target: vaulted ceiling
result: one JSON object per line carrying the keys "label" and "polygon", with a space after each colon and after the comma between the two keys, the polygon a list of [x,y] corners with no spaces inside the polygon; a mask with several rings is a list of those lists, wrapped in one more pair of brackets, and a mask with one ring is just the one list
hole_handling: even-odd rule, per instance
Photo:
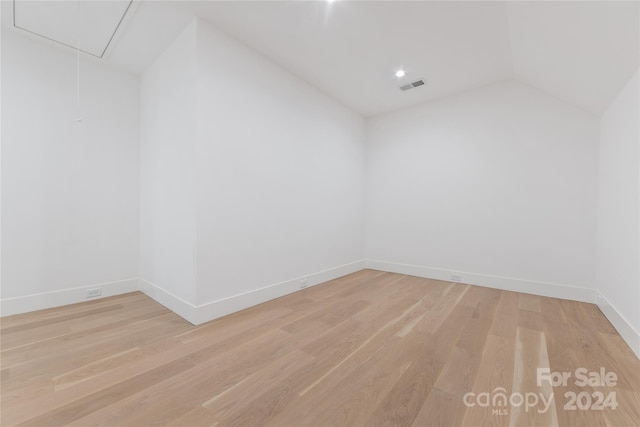
{"label": "vaulted ceiling", "polygon": [[[640,3],[635,1],[509,2],[457,1],[233,1],[140,1],[135,0],[102,61],[135,73],[142,73],[195,15],[211,23],[349,107],[368,117],[493,83],[514,78],[595,114],[601,114],[639,66],[640,50]],[[428,85],[402,92],[398,86],[424,77]],[[48,7],[46,19],[65,21]],[[406,70],[406,76],[399,80],[393,73],[400,68]]]}

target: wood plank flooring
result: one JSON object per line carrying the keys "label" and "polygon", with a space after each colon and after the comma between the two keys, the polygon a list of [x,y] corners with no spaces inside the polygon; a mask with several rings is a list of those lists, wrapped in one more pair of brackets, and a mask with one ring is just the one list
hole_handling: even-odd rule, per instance
{"label": "wood plank flooring", "polygon": [[[1,426],[94,426],[382,426],[640,426],[640,363],[595,305],[369,270],[358,272],[195,327],[139,292],[1,319],[0,388]],[[618,378],[616,385],[576,385],[575,369],[615,372]],[[538,383],[538,368],[572,373],[567,384]],[[600,394],[614,393],[618,408],[591,409]],[[564,409],[570,399],[564,393],[578,395],[576,410]],[[511,399],[501,406],[500,393]]]}

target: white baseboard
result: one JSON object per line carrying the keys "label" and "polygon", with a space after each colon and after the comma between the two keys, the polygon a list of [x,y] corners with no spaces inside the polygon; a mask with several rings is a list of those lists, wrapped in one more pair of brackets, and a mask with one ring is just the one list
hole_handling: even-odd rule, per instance
{"label": "white baseboard", "polygon": [[[72,304],[137,291],[139,287],[138,283],[138,279],[128,279],[112,282],[95,284],[49,292],[35,294],[11,298],[2,299],[0,302],[0,316],[7,316]],[[102,292],[101,297],[89,298],[86,297],[86,290],[100,288]]]}
{"label": "white baseboard", "polygon": [[300,290],[300,279],[306,278],[309,286],[314,286],[367,268],[446,281],[451,281],[451,274],[460,274],[463,283],[499,289],[596,304],[636,355],[640,359],[640,334],[615,308],[601,293],[594,289],[574,287],[555,283],[543,282],[457,271],[373,260],[363,260],[292,279],[251,291],[196,306],[143,279],[129,279],[85,286],[0,300],[0,316],[6,316],[50,308],[87,301],[86,290],[100,288],[103,294],[97,299],[132,292],[139,290],[191,323],[198,325],[235,312]]}
{"label": "white baseboard", "polygon": [[306,277],[309,287],[359,271],[364,268],[364,261],[358,261],[352,263],[295,278],[248,292],[240,294],[203,304],[197,307],[197,316],[195,324],[200,324],[273,299],[295,292],[300,290],[300,280]]}
{"label": "white baseboard", "polygon": [[595,289],[576,287],[554,283],[534,281],[512,278],[449,270],[373,260],[365,260],[365,267],[378,270],[415,276],[446,281],[451,281],[451,274],[460,274],[463,283],[504,290],[526,293],[536,295],[596,304],[611,323],[638,358],[640,358],[640,335],[603,295]]}
{"label": "white baseboard", "polygon": [[139,279],[139,290],[162,305],[191,323],[196,325],[197,311],[197,306],[190,303],[154,284],[143,279]]}
{"label": "white baseboard", "polygon": [[596,303],[596,289],[576,287],[560,284],[497,276],[427,267],[374,260],[366,260],[365,264],[367,268],[434,279],[451,282],[451,274],[457,274],[461,276],[461,282],[485,287],[531,294],[543,296],[585,302]]}
{"label": "white baseboard", "polygon": [[140,279],[140,290],[147,295],[193,324],[198,325],[250,307],[300,290],[300,279],[306,278],[309,287],[359,271],[364,268],[364,261],[359,261],[348,264],[323,271],[310,274],[240,294],[198,305],[191,304],[155,285],[145,280]]}
{"label": "white baseboard", "polygon": [[626,318],[619,313],[606,297],[599,292],[597,294],[597,305],[605,316],[610,322],[634,353],[640,360],[640,333],[634,329],[630,322],[628,322]]}

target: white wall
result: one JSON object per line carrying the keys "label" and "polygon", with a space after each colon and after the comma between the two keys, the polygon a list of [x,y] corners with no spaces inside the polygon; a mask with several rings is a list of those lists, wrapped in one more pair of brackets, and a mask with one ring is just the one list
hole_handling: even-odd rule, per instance
{"label": "white wall", "polygon": [[85,300],[84,290],[76,288],[103,284],[103,295],[136,289],[137,285],[138,265],[138,80],[134,76],[108,68],[84,58],[81,63],[81,114],[85,118],[81,125],[71,123],[77,117],[76,98],[76,56],[71,49],[47,45],[15,33],[16,30],[3,28],[2,33],[2,306],[4,315]]}
{"label": "white wall", "polygon": [[194,157],[196,126],[196,27],[194,20],[152,65],[143,75],[141,85],[140,158],[140,274],[145,291],[162,301],[165,292],[190,304],[196,304],[195,255],[195,163]]}
{"label": "white wall", "polygon": [[460,272],[465,282],[590,301],[594,293],[583,289],[595,287],[596,164],[598,125],[596,117],[516,82],[506,82],[436,102],[371,119],[368,124],[367,193],[367,231],[366,256],[374,266],[450,280],[450,272]]}
{"label": "white wall", "polygon": [[601,307],[621,334],[640,357],[640,183],[639,167],[640,163],[640,96],[639,75],[638,70],[632,78],[611,104],[601,118],[598,179],[597,288],[605,300],[600,302]]}
{"label": "white wall", "polygon": [[[4,315],[83,300],[85,288],[102,286],[106,295],[137,289],[140,276],[143,290],[196,324],[298,289],[303,277],[312,285],[362,268],[365,257],[372,267],[449,280],[453,271],[466,282],[581,300],[591,300],[597,280],[601,308],[640,355],[640,249],[640,153],[638,149],[638,72],[602,117],[598,165],[598,118],[521,84],[508,82],[368,120],[367,129],[362,118],[275,64],[203,22],[196,19],[145,73],[140,86],[136,78],[88,60],[82,60],[82,125],[75,124],[75,56],[71,51],[38,43],[2,29],[2,307]],[[596,211],[598,269],[596,274]]]}
{"label": "white wall", "polygon": [[364,120],[291,74],[200,20],[194,20],[181,35],[143,75],[141,97],[141,258],[140,272],[143,291],[194,323],[200,323],[299,289],[301,278],[308,278],[309,286],[362,269],[364,232]]}
{"label": "white wall", "polygon": [[197,157],[198,181],[198,299],[207,302],[229,297],[286,281],[362,261],[364,234],[364,119],[260,55],[201,21],[198,25],[199,129]]}

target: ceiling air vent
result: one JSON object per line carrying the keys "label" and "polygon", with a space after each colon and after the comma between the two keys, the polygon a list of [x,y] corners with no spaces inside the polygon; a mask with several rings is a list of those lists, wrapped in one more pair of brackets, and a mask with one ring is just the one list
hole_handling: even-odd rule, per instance
{"label": "ceiling air vent", "polygon": [[406,91],[412,89],[426,84],[423,78],[414,82],[402,85],[400,88],[402,91]]}

